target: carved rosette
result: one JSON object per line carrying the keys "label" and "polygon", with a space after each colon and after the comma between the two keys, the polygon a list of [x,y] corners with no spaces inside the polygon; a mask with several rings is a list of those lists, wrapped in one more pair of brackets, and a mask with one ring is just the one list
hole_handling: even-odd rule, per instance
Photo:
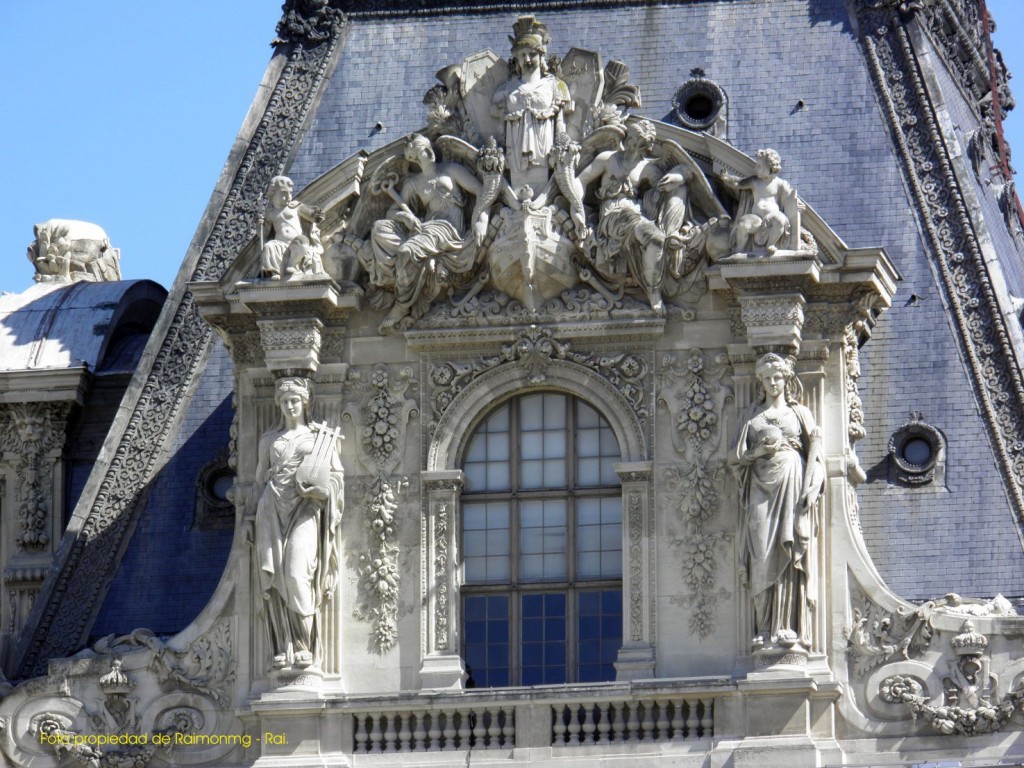
{"label": "carved rosette", "polygon": [[12,465],[18,478],[16,492],[18,523],[15,541],[18,551],[35,552],[44,549],[50,542],[49,531],[53,506],[53,472],[57,457],[52,454],[62,447],[66,436],[66,419],[71,406],[66,403],[21,403],[6,406],[0,414],[0,447],[11,456]]}
{"label": "carved rosette", "polygon": [[673,603],[690,608],[689,630],[703,638],[709,637],[715,631],[717,605],[732,595],[717,583],[717,564],[723,559],[722,546],[731,540],[731,533],[710,530],[710,525],[718,514],[725,463],[718,455],[723,435],[720,417],[725,407],[733,398],[728,358],[725,353],[717,354],[709,366],[706,353],[694,348],[682,363],[674,354],[665,355],[659,375],[659,404],[670,413],[669,429],[676,450],[684,460],[663,470],[670,519],[681,518],[682,532],[672,537],[672,544],[682,549],[683,582],[688,593],[672,598]]}

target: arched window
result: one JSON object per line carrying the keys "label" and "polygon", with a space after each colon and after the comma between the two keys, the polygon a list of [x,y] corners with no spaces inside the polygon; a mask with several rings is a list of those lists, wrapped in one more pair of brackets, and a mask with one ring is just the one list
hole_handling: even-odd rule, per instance
{"label": "arched window", "polygon": [[620,461],[620,449],[608,422],[583,401],[561,393],[548,392],[513,398],[490,413],[471,438],[461,464],[466,478],[461,507],[463,653],[472,686],[489,687],[614,680],[614,662],[622,641],[622,528],[621,487],[613,466]]}

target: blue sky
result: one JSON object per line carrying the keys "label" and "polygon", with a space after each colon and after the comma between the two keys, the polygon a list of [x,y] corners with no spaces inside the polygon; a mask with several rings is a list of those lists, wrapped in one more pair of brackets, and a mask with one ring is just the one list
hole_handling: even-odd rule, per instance
{"label": "blue sky", "polygon": [[[33,270],[24,255],[35,223],[51,218],[81,219],[101,224],[121,253],[124,278],[151,278],[170,288],[272,52],[269,46],[280,12],[281,0],[176,0],[172,3],[147,0],[0,0],[0,29],[4,30],[9,74],[0,84],[5,113],[0,125],[4,183],[0,192],[0,291],[21,292],[31,285]],[[1010,69],[1021,76],[1010,83],[1021,106],[1007,119],[1007,135],[1017,151],[1016,164],[1024,170],[1024,0],[987,0],[997,24],[996,45],[1002,49]]]}

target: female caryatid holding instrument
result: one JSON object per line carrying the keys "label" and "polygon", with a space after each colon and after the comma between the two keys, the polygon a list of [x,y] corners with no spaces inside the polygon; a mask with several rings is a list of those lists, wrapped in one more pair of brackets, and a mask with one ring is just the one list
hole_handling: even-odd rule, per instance
{"label": "female caryatid holding instrument", "polygon": [[741,503],[740,578],[747,583],[753,601],[754,647],[801,644],[809,650],[812,639],[812,611],[817,597],[816,552],[817,505],[824,485],[825,471],[820,442],[820,432],[809,409],[799,403],[800,385],[788,360],[776,354],[766,354],[759,359],[754,370],[764,396],[743,413],[730,461],[738,477]]}
{"label": "female caryatid holding instrument", "polygon": [[283,418],[278,426],[262,435],[258,448],[257,482],[260,490],[255,522],[255,544],[263,611],[267,621],[275,668],[312,666],[319,655],[317,617],[323,600],[333,592],[338,569],[336,533],[343,507],[343,473],[338,447],[341,432],[308,420],[309,387],[305,378],[287,377],[277,380],[275,399]]}

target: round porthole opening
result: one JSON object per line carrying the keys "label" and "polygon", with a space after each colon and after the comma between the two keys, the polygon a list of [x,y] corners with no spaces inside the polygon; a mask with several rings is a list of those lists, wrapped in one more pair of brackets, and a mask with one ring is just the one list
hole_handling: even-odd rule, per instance
{"label": "round porthole opening", "polygon": [[691,77],[678,88],[673,98],[673,107],[676,118],[683,127],[696,131],[706,131],[718,136],[724,130],[725,120],[726,94],[717,83],[707,78],[703,70],[695,67],[691,72]]}

